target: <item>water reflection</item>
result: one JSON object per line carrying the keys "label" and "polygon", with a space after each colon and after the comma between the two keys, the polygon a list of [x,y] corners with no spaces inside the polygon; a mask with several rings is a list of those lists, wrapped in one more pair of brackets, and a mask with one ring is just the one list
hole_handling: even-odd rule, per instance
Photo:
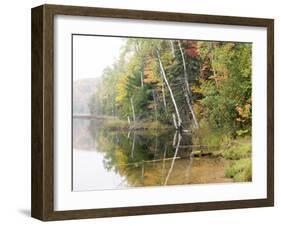
{"label": "water reflection", "polygon": [[208,157],[200,158],[193,158],[192,154],[192,138],[190,134],[182,134],[171,131],[110,131],[105,129],[96,121],[84,119],[73,119],[73,189],[76,191],[110,189],[117,189],[129,187],[152,186],[177,185],[187,184],[225,182],[228,180],[224,178],[224,169],[225,161],[221,159]]}

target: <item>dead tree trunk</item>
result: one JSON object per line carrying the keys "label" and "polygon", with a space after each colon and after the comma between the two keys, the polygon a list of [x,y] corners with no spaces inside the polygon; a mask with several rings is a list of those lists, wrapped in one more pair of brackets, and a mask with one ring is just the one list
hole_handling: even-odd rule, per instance
{"label": "dead tree trunk", "polygon": [[186,101],[190,110],[190,111],[192,115],[193,121],[194,119],[195,128],[198,129],[199,127],[195,114],[193,110],[191,102],[187,92],[186,92],[184,88],[185,95],[184,93],[186,100]]}
{"label": "dead tree trunk", "polygon": [[196,118],[191,102],[191,92],[188,80],[188,75],[186,65],[186,63],[183,50],[182,49],[180,41],[178,41],[179,48],[181,53],[183,67],[184,69],[184,76],[185,86],[186,88],[184,90],[186,101],[188,105],[190,111],[192,115],[193,121],[194,119],[195,128],[198,129],[199,127],[199,125]]}
{"label": "dead tree trunk", "polygon": [[175,51],[174,47],[173,42],[174,41],[170,40],[170,43],[173,57],[175,58]]}
{"label": "dead tree trunk", "polygon": [[140,74],[141,76],[141,87],[143,88],[144,83],[143,80],[143,74],[142,70]]}
{"label": "dead tree trunk", "polygon": [[176,113],[177,117],[177,125],[176,129],[180,129],[182,124],[182,122],[179,112],[178,107],[176,102],[171,88],[167,79],[166,75],[161,59],[159,50],[157,49],[156,51],[158,60],[159,62],[161,73],[164,79],[166,85],[169,91]]}
{"label": "dead tree trunk", "polygon": [[167,112],[167,106],[165,94],[165,90],[163,78],[162,79],[162,91],[163,101],[165,112]]}
{"label": "dead tree trunk", "polygon": [[177,122],[175,114],[173,113],[172,116],[174,125],[177,129],[178,124],[177,126]]}
{"label": "dead tree trunk", "polygon": [[134,123],[136,119],[135,117],[135,113],[133,101],[133,99],[131,96],[130,101],[132,110],[133,118]]}
{"label": "dead tree trunk", "polygon": [[188,75],[186,65],[186,63],[183,50],[182,51],[182,47],[180,41],[178,41],[178,44],[180,51],[182,59],[183,66],[184,70],[184,77],[185,83],[187,90],[188,93],[191,98],[191,92],[188,80]]}

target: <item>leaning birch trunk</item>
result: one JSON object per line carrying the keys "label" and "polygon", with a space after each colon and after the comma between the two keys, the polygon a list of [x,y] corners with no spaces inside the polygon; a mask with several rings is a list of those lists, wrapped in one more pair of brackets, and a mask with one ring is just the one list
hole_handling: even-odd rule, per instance
{"label": "leaning birch trunk", "polygon": [[186,65],[186,63],[183,50],[182,51],[182,47],[180,41],[178,41],[178,43],[182,59],[183,66],[184,70],[184,77],[187,90],[190,97],[191,97],[191,92],[188,80],[188,75]]}
{"label": "leaning birch trunk", "polygon": [[135,117],[135,113],[133,101],[133,99],[131,96],[130,101],[133,115],[133,119],[134,123],[136,118]]}
{"label": "leaning birch trunk", "polygon": [[131,124],[130,119],[129,115],[128,117],[127,115],[128,124],[130,125]]}
{"label": "leaning birch trunk", "polygon": [[162,79],[162,89],[163,101],[165,112],[167,112],[167,106],[165,94],[165,90],[163,78]]}
{"label": "leaning birch trunk", "polygon": [[175,58],[175,51],[174,47],[173,42],[174,41],[170,40],[170,43],[173,57]]}
{"label": "leaning birch trunk", "polygon": [[176,131],[174,135],[172,146],[175,147],[176,145],[177,135],[178,137],[178,131]]}
{"label": "leaning birch trunk", "polygon": [[143,88],[144,83],[143,80],[143,74],[142,70],[140,74],[141,76],[141,87]]}
{"label": "leaning birch trunk", "polygon": [[184,71],[184,78],[185,82],[186,90],[184,88],[185,97],[189,108],[192,115],[193,121],[194,119],[195,128],[198,129],[199,127],[194,111],[191,103],[190,96],[191,98],[191,93],[189,84],[188,79],[188,75],[186,65],[186,63],[183,51],[181,45],[180,41],[178,41],[179,48],[181,53],[182,60]]}
{"label": "leaning birch trunk", "polygon": [[174,126],[177,128],[177,123],[175,114],[174,113],[172,114]]}
{"label": "leaning birch trunk", "polygon": [[187,92],[184,90],[185,94],[186,101],[190,110],[190,111],[192,115],[193,121],[194,119],[195,128],[198,129],[199,127],[195,114],[193,110],[191,102]]}
{"label": "leaning birch trunk", "polygon": [[161,73],[164,79],[166,85],[168,89],[174,106],[176,113],[178,121],[176,129],[180,129],[182,122],[179,112],[174,96],[171,88],[167,79],[163,65],[161,59],[160,55],[159,50],[156,50],[159,63],[160,67],[162,73]]}

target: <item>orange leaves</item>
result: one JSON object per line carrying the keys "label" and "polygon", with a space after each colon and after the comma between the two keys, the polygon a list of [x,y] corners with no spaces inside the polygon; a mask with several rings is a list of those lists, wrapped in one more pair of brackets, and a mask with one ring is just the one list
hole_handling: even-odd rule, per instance
{"label": "orange leaves", "polygon": [[152,104],[148,104],[147,107],[149,110],[155,109],[155,105],[156,107],[155,103],[150,103]]}
{"label": "orange leaves", "polygon": [[192,93],[197,93],[201,94],[202,92],[202,88],[201,87],[196,85],[192,85],[191,88]]}
{"label": "orange leaves", "polygon": [[122,102],[123,100],[127,98],[127,93],[126,86],[128,78],[129,77],[124,76],[121,78],[120,79],[117,84],[117,91],[118,95],[116,96],[116,100],[117,104]]}
{"label": "orange leaves", "polygon": [[203,63],[200,70],[200,78],[204,80],[208,79],[208,78],[212,72],[211,71],[210,63],[209,59],[206,59]]}
{"label": "orange leaves", "polygon": [[186,54],[191,57],[197,57],[199,56],[199,52],[197,46],[197,42],[195,41],[187,41],[187,48],[185,50]]}
{"label": "orange leaves", "polygon": [[145,84],[157,84],[158,82],[159,81],[150,77],[149,78],[145,78],[144,81]]}
{"label": "orange leaves", "polygon": [[227,51],[231,50],[234,46],[235,48],[235,43],[231,42],[230,43],[226,43],[224,46],[224,50]]}
{"label": "orange leaves", "polygon": [[214,80],[217,87],[218,88],[219,87],[221,82],[227,80],[227,77],[229,77],[225,74],[223,74],[220,76],[216,74],[216,75],[209,76],[210,81],[211,80]]}
{"label": "orange leaves", "polygon": [[250,118],[251,116],[251,103],[248,103],[243,106],[236,105],[236,108],[235,108],[238,113],[239,117],[235,119],[237,120],[235,121],[244,122]]}
{"label": "orange leaves", "polygon": [[146,57],[144,65],[144,83],[147,84],[157,84],[159,82],[159,78],[156,77],[153,70],[154,65],[154,61],[152,57],[148,56],[149,57]]}

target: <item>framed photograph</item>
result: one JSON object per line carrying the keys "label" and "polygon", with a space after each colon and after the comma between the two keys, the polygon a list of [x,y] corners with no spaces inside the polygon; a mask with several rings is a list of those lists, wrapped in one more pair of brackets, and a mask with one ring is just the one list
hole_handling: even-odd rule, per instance
{"label": "framed photograph", "polygon": [[211,210],[273,206],[274,202],[274,19],[251,18],[177,13],[51,5],[43,5],[32,9],[32,216],[43,221],[88,218]]}

